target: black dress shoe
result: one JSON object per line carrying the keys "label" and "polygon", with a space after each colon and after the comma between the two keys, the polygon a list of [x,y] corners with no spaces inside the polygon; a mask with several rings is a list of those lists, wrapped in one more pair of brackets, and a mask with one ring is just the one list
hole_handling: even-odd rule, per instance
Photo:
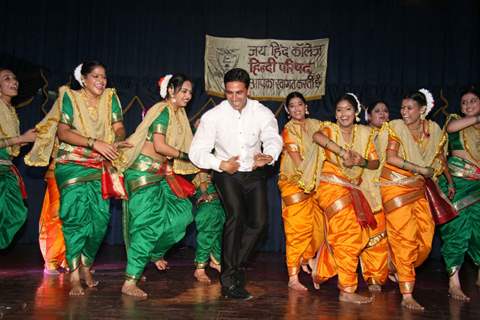
{"label": "black dress shoe", "polygon": [[229,287],[222,287],[222,295],[226,298],[244,300],[248,300],[252,298],[252,295],[247,291],[243,288],[233,285]]}
{"label": "black dress shoe", "polygon": [[244,287],[246,283],[245,269],[243,268],[239,268],[234,275],[235,282],[237,286],[242,287]]}

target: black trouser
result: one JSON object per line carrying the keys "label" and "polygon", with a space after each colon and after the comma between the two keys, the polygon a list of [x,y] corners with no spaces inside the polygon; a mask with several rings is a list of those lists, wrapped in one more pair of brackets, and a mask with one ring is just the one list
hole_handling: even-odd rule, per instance
{"label": "black trouser", "polygon": [[224,172],[221,173],[215,172],[213,178],[226,213],[226,220],[223,235],[222,264],[221,283],[223,287],[229,287],[233,285],[237,285],[244,286],[244,266],[250,254],[254,248],[265,226],[268,212],[267,205],[266,182],[265,172],[262,168],[251,172],[238,172],[232,175]]}

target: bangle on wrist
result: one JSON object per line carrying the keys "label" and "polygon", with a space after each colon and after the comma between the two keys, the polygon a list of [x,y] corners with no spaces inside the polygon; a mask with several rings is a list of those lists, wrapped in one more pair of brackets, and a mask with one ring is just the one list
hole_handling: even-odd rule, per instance
{"label": "bangle on wrist", "polygon": [[182,151],[178,150],[179,154],[178,153],[177,159],[187,161],[189,160],[188,154]]}
{"label": "bangle on wrist", "polygon": [[422,172],[422,167],[420,167],[416,165],[412,164],[412,168],[411,171],[412,173],[421,174]]}
{"label": "bangle on wrist", "polygon": [[455,184],[453,183],[449,184],[451,183],[447,184],[447,187],[450,188],[455,188]]}
{"label": "bangle on wrist", "polygon": [[360,165],[360,167],[365,168],[369,167],[368,166],[368,160],[364,158],[363,159],[364,162]]}
{"label": "bangle on wrist", "polygon": [[97,140],[95,139],[90,137],[88,138],[87,139],[87,147],[91,149],[93,149],[95,141]]}

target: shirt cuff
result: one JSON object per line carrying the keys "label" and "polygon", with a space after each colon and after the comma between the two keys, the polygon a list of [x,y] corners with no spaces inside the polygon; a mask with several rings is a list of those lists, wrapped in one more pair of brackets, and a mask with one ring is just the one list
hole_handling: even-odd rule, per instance
{"label": "shirt cuff", "polygon": [[218,159],[214,157],[211,162],[210,167],[214,170],[218,172],[223,172],[220,168],[221,160]]}

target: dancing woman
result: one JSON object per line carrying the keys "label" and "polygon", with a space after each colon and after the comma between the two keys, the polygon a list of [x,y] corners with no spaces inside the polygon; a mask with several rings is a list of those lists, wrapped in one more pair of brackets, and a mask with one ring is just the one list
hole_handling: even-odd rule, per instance
{"label": "dancing woman", "polygon": [[385,284],[388,274],[388,248],[385,215],[382,207],[380,189],[378,183],[382,167],[385,161],[386,146],[388,141],[388,130],[386,124],[389,120],[389,110],[387,104],[382,101],[378,101],[373,104],[373,107],[365,109],[365,119],[370,127],[374,130],[375,134],[374,144],[380,163],[379,169],[373,170],[365,170],[362,179],[362,185],[368,186],[370,203],[377,223],[377,228],[369,230],[369,241],[366,247],[362,252],[360,259],[362,275],[367,284],[370,291],[381,291],[381,286]]}
{"label": "dancing woman", "polygon": [[18,95],[18,91],[19,83],[15,75],[11,70],[0,68],[0,172],[0,249],[6,248],[11,242],[14,236],[24,223],[27,217],[27,208],[24,203],[23,199],[27,197],[23,181],[17,169],[12,162],[12,159],[20,154],[20,147],[35,140],[36,136],[35,130],[31,129],[20,135],[20,130],[19,121],[15,109],[12,105],[12,98]]}
{"label": "dancing woman", "polygon": [[223,228],[225,221],[225,213],[221,202],[219,198],[214,184],[211,179],[211,176],[207,170],[201,170],[193,180],[196,190],[195,196],[196,202],[196,210],[194,219],[196,227],[196,232],[195,268],[194,277],[201,282],[210,283],[211,280],[206,273],[205,269],[207,265],[221,273],[221,253]]}
{"label": "dancing woman", "polygon": [[[480,90],[472,88],[465,91],[461,97],[461,110],[465,117],[454,115],[454,119],[448,123],[447,128],[449,135],[449,147],[451,155],[448,161],[448,166],[453,178],[453,185],[448,183],[447,179],[441,177],[439,183],[445,193],[451,193],[452,187],[456,192],[452,200],[454,206],[459,212],[459,216],[439,228],[443,242],[442,251],[449,277],[449,294],[456,300],[468,301],[471,299],[462,292],[458,273],[464,261],[465,252],[471,257],[476,266],[480,266],[480,143]],[[475,284],[480,287],[480,271]]]}
{"label": "dancing woman", "polygon": [[177,188],[175,174],[195,174],[199,170],[189,162],[187,153],[192,139],[192,132],[186,114],[185,109],[192,96],[192,82],[184,75],[178,74],[166,76],[160,80],[160,95],[164,99],[150,108],[135,132],[126,141],[135,147],[126,150],[114,163],[125,175],[126,184],[129,192],[129,200],[124,202],[124,227],[127,255],[126,279],[122,288],[122,293],[133,296],[148,297],[146,293],[136,285],[149,261],[155,262],[158,269],[166,269],[166,262],[163,258],[168,249],[184,237],[186,228],[193,221],[191,201]]}
{"label": "dancing woman", "polygon": [[[56,157],[55,177],[60,193],[60,217],[65,241],[67,262],[71,273],[70,277],[71,287],[70,295],[84,295],[85,291],[80,282],[80,271],[88,287],[94,287],[99,283],[94,280],[90,269],[107,230],[110,214],[108,197],[112,195],[101,180],[111,176],[111,161],[118,157],[118,148],[129,146],[124,142],[120,142],[125,138],[122,111],[115,89],[106,88],[107,82],[106,67],[98,61],[90,61],[79,65],[74,72],[75,79],[80,85],[80,89],[74,90],[66,86],[59,88],[59,97],[47,116],[36,127],[39,137],[25,160],[27,164],[37,166],[47,166],[54,148],[56,134],[60,143]],[[125,197],[123,186],[116,178],[112,190],[117,190],[119,197]]]}
{"label": "dancing woman", "polygon": [[382,170],[380,179],[383,208],[386,216],[388,240],[402,298],[402,305],[408,309],[423,310],[422,306],[412,297],[415,281],[415,268],[422,264],[430,253],[435,226],[425,194],[425,177],[434,177],[440,175],[444,169],[444,146],[448,138],[436,123],[425,118],[433,106],[433,98],[428,90],[422,89],[405,96],[402,101],[401,112],[402,119],[394,120],[389,123],[389,129],[388,144],[386,154],[386,162]]}
{"label": "dancing woman", "polygon": [[347,93],[336,102],[336,123],[324,122],[321,130],[314,134],[313,138],[325,151],[325,160],[321,169],[320,182],[317,187],[316,196],[327,221],[327,237],[326,241],[335,261],[334,274],[331,269],[325,268],[326,274],[319,273],[316,278],[323,281],[338,273],[339,300],[359,304],[370,303],[372,298],[359,295],[355,293],[357,286],[357,267],[360,254],[369,241],[369,229],[376,229],[376,223],[368,201],[369,192],[360,185],[365,170],[375,170],[379,164],[373,140],[375,134],[371,128],[361,125],[355,124],[361,109],[360,103],[355,95]]}
{"label": "dancing woman", "polygon": [[312,139],[313,134],[320,129],[321,122],[315,119],[306,118],[308,107],[304,96],[298,92],[291,92],[286,99],[286,111],[290,120],[285,126],[282,132],[282,136],[284,144],[283,153],[281,159],[278,184],[282,198],[282,212],[286,241],[286,261],[289,278],[288,286],[295,290],[305,291],[308,289],[298,280],[298,274],[301,268],[310,274],[307,263],[313,258],[323,237],[323,215],[313,194],[306,194],[298,185],[300,176],[297,170],[313,148],[317,148]]}

